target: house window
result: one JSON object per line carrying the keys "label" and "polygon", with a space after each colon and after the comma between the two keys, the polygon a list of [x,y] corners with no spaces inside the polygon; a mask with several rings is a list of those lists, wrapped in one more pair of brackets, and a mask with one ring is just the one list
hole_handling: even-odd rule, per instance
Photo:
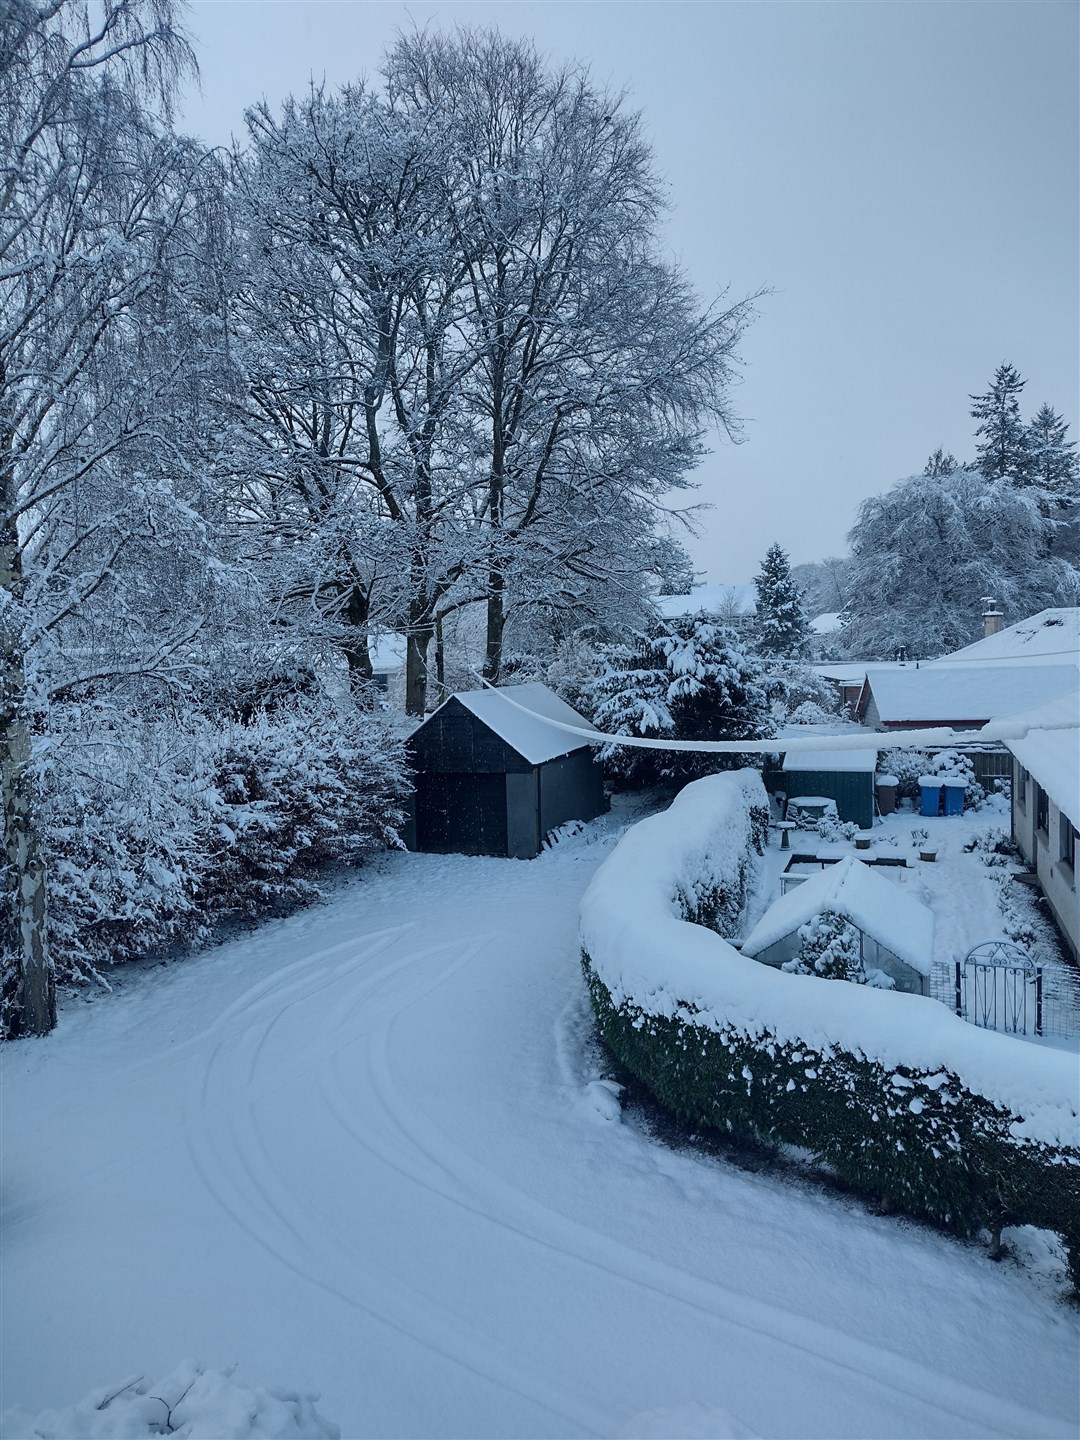
{"label": "house window", "polygon": [[1077,832],[1074,826],[1068,821],[1064,815],[1059,816],[1060,861],[1071,869],[1075,869],[1075,852]]}
{"label": "house window", "polygon": [[1036,828],[1048,835],[1049,831],[1049,807],[1047,794],[1043,788],[1036,784],[1035,788],[1036,806]]}
{"label": "house window", "polygon": [[1026,809],[1027,799],[1027,791],[1028,773],[1024,767],[1017,765],[1016,788],[1016,798],[1019,808]]}

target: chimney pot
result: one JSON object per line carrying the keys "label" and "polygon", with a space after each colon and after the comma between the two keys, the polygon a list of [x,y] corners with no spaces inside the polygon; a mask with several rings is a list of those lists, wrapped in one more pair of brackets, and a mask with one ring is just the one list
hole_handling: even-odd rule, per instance
{"label": "chimney pot", "polygon": [[1000,632],[1003,627],[1003,612],[997,608],[996,600],[991,597],[983,597],[983,602],[986,608],[983,614],[984,628],[984,638]]}

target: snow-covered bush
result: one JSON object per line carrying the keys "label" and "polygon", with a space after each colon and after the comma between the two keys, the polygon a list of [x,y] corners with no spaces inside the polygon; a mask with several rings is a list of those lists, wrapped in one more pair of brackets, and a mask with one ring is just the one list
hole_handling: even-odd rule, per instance
{"label": "snow-covered bush", "polygon": [[890,989],[896,988],[893,979],[877,968],[866,969],[863,961],[859,931],[845,916],[827,909],[799,928],[800,954],[780,967],[787,973],[809,975]]}
{"label": "snow-covered bush", "polygon": [[763,681],[771,706],[773,718],[779,723],[818,724],[835,724],[839,718],[836,707],[836,692],[831,684],[808,665],[795,660],[786,660],[769,657],[763,661],[765,667]]}
{"label": "snow-covered bush", "polygon": [[922,751],[911,749],[892,749],[879,754],[877,771],[895,776],[897,781],[896,790],[897,799],[919,801],[919,776],[929,773],[930,759],[928,754]]}
{"label": "snow-covered bush", "polygon": [[[602,670],[580,699],[595,726],[609,733],[683,740],[731,740],[764,738],[774,733],[760,662],[745,652],[736,633],[703,612],[697,616],[671,620],[653,634],[639,636],[634,646],[613,647],[601,652]],[[600,753],[608,774],[617,782],[632,786],[672,781],[681,785],[697,777],[734,767],[740,761],[738,756],[654,751],[608,745]]]}
{"label": "snow-covered bush", "polygon": [[830,713],[813,701],[803,701],[786,717],[788,723],[802,725],[818,725],[835,723],[837,719],[836,713]]}
{"label": "snow-covered bush", "polygon": [[827,811],[816,823],[814,827],[821,838],[829,842],[844,841],[852,841],[859,832],[859,826],[853,821],[841,822],[836,811]]}
{"label": "snow-covered bush", "polygon": [[964,1234],[1008,1222],[1054,1229],[1066,1242],[1073,1281],[1080,1290],[1080,1107],[1073,1056],[969,1025],[933,999],[860,985],[825,985],[815,976],[788,974],[744,956],[698,922],[692,896],[709,891],[710,875],[726,876],[732,869],[731,807],[705,788],[741,778],[723,775],[686,788],[668,811],[630,829],[595,875],[581,905],[582,960],[600,1035],[617,1060],[681,1121],[695,1128],[717,1129],[799,1146],[819,1157],[850,1187]]}
{"label": "snow-covered bush", "polygon": [[79,1403],[34,1414],[14,1407],[0,1414],[0,1435],[10,1440],[38,1437],[42,1440],[137,1440],[170,1434],[180,1440],[340,1440],[340,1429],[314,1409],[318,1396],[276,1388],[250,1387],[235,1379],[232,1370],[216,1371],[188,1360],[158,1382],[139,1376],[92,1391]]}
{"label": "snow-covered bush", "polygon": [[251,723],[217,722],[190,713],[182,723],[160,715],[123,715],[106,705],[56,706],[50,731],[40,746],[52,953],[60,980],[84,979],[110,965],[175,946],[201,942],[222,921],[293,907],[315,895],[314,877],[328,863],[352,863],[376,848],[396,843],[406,783],[400,744],[380,716],[309,699],[297,699],[252,716]]}

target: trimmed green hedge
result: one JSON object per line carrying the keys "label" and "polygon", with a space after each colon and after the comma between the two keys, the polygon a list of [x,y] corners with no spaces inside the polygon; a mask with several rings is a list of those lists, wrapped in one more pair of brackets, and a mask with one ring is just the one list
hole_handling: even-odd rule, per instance
{"label": "trimmed green hedge", "polygon": [[600,1035],[615,1058],[683,1125],[801,1146],[826,1163],[854,1191],[967,1236],[985,1225],[995,1232],[1002,1224],[1029,1224],[1058,1232],[1066,1244],[1072,1281],[1080,1293],[1080,1150],[1024,1140],[1011,1133],[1016,1117],[966,1089],[954,1074],[887,1067],[832,1046],[827,1052],[780,1040],[768,1031],[753,1039],[733,1028],[697,1023],[695,1007],[682,1004],[675,1019],[652,1014],[628,1000],[617,1005],[583,952],[583,967]]}

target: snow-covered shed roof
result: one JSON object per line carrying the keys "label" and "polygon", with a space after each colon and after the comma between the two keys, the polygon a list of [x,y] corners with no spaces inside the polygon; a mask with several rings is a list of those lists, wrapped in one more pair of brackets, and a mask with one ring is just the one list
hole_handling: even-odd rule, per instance
{"label": "snow-covered shed roof", "polygon": [[840,621],[840,612],[826,612],[815,617],[809,622],[811,631],[818,634],[826,634],[836,632],[841,628]]}
{"label": "snow-covered shed roof", "polygon": [[986,664],[1012,663],[1043,665],[1080,664],[1080,607],[1047,609],[931,663],[936,667],[979,661]]}
{"label": "snow-covered shed roof", "polygon": [[1080,689],[1074,689],[1056,699],[1014,718],[1032,726],[1024,738],[1004,741],[1009,750],[1047,794],[1051,802],[1067,817],[1074,827],[1080,829]]}
{"label": "snow-covered shed roof", "polygon": [[742,953],[753,957],[783,939],[816,916],[828,911],[838,912],[920,974],[929,975],[931,969],[934,925],[932,911],[850,855],[787,892],[772,904],[741,946]]}
{"label": "snow-covered shed roof", "polygon": [[877,762],[877,751],[867,749],[827,750],[823,750],[785,756],[782,768],[787,773],[818,771],[857,772],[874,773]]}
{"label": "snow-covered shed roof", "polygon": [[[1067,665],[948,664],[939,663],[893,669],[869,668],[866,683],[873,696],[882,723],[983,723],[1053,699],[1076,685],[1076,667]],[[869,698],[865,687],[860,706]]]}
{"label": "snow-covered shed roof", "polygon": [[695,614],[704,611],[722,618],[726,616],[750,617],[756,613],[757,591],[753,583],[738,584],[723,584],[698,586],[685,595],[656,597],[654,603],[661,616],[671,619]]}
{"label": "snow-covered shed roof", "polygon": [[589,743],[582,738],[544,722],[551,720],[588,729],[592,728],[590,723],[543,683],[531,683],[455,693],[455,698],[531,765],[536,765],[567,754]]}

